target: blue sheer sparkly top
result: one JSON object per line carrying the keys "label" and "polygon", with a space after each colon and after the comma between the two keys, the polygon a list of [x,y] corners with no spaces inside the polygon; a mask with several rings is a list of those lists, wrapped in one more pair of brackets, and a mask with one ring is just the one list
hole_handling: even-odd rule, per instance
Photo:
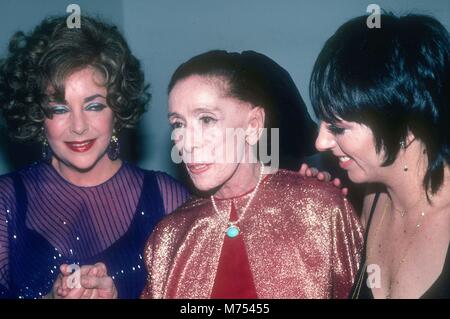
{"label": "blue sheer sparkly top", "polygon": [[62,263],[83,265],[101,262],[105,263],[109,274],[113,279],[118,290],[119,298],[138,298],[146,283],[147,274],[142,255],[145,244],[155,225],[164,215],[171,212],[184,202],[190,195],[182,185],[165,173],[144,170],[124,162],[118,172],[104,183],[91,187],[80,187],[67,182],[50,164],[38,163],[16,172],[0,177],[0,298],[39,298],[49,293],[59,272],[59,267]]}

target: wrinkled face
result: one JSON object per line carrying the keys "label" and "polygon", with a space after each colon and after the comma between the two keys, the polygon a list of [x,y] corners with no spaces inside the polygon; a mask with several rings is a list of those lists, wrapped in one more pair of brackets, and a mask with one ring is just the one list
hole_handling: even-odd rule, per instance
{"label": "wrinkled face", "polygon": [[169,121],[173,129],[172,138],[179,153],[195,186],[200,190],[205,191],[221,186],[237,175],[241,163],[249,160],[250,145],[257,143],[251,132],[255,132],[253,121],[253,115],[260,109],[238,99],[228,96],[226,82],[218,78],[210,78],[194,75],[179,81],[169,94]]}
{"label": "wrinkled face", "polygon": [[316,140],[316,148],[320,151],[331,151],[339,160],[339,165],[348,172],[349,178],[356,183],[375,182],[379,180],[381,167],[383,160],[383,152],[376,154],[375,140],[371,129],[364,125],[354,122],[348,122],[343,120],[335,124],[331,124],[326,122],[321,122],[320,127],[319,134]]}
{"label": "wrinkled face", "polygon": [[106,151],[111,139],[114,123],[113,111],[109,107],[106,102],[107,89],[101,85],[102,77],[92,68],[88,67],[70,74],[65,81],[65,101],[56,101],[50,100],[50,107],[53,115],[52,119],[46,119],[44,123],[45,130],[48,141],[57,161],[72,169],[79,171],[86,171],[92,169],[99,161],[109,161]]}

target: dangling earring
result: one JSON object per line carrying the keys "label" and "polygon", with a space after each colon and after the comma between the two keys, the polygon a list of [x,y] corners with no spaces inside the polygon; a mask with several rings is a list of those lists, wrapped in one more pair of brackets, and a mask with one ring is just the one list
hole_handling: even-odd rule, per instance
{"label": "dangling earring", "polygon": [[51,148],[49,145],[48,140],[46,136],[44,127],[42,125],[41,130],[41,132],[40,137],[42,142],[41,149],[41,155],[42,161],[48,164],[51,164],[53,153]]}
{"label": "dangling earring", "polygon": [[[401,141],[400,144],[401,149],[406,150],[406,145],[405,141]],[[403,171],[406,172],[408,171],[408,166],[405,162],[403,166]]]}
{"label": "dangling earring", "polygon": [[43,161],[48,164],[51,164],[53,153],[48,143],[48,142],[47,138],[44,137],[42,144],[41,156]]}
{"label": "dangling earring", "polygon": [[120,145],[119,140],[116,134],[116,131],[114,130],[112,135],[111,138],[110,143],[108,147],[107,153],[110,160],[111,159],[113,161],[118,159],[119,158],[120,150]]}

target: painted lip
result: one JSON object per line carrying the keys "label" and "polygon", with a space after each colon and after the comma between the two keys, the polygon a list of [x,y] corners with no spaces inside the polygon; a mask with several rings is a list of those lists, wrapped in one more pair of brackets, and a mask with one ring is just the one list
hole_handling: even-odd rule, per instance
{"label": "painted lip", "polygon": [[343,169],[348,169],[348,168],[354,161],[350,157],[346,156],[337,156],[337,157],[339,161],[339,166]]}
{"label": "painted lip", "polygon": [[92,148],[92,147],[95,143],[96,139],[93,139],[89,140],[72,142],[65,142],[65,143],[72,151],[80,153],[86,152]]}
{"label": "painted lip", "polygon": [[196,164],[192,163],[188,163],[190,164],[186,164],[186,166],[190,173],[197,175],[205,172],[210,168],[212,164],[208,163],[198,163]]}

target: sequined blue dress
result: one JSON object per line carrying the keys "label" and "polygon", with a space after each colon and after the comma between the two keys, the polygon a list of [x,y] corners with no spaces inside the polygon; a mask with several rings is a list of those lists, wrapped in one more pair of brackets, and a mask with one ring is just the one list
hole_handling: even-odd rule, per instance
{"label": "sequined blue dress", "polygon": [[99,262],[105,263],[109,274],[113,279],[118,290],[119,298],[138,298],[146,283],[147,273],[142,254],[146,242],[156,223],[166,214],[171,212],[186,200],[190,194],[182,185],[165,173],[144,170],[124,162],[118,172],[106,182],[93,187],[79,187],[65,180],[51,165],[44,163],[37,163],[19,171],[0,177],[0,298],[39,298],[49,293],[59,272],[59,266],[63,263],[84,265]]}

